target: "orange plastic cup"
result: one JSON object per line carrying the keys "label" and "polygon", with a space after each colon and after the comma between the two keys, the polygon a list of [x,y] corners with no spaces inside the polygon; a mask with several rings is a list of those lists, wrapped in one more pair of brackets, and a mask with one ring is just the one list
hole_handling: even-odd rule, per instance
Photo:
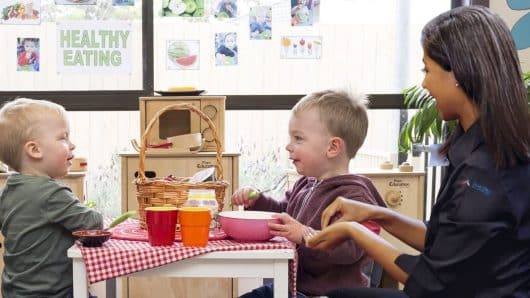
{"label": "orange plastic cup", "polygon": [[145,209],[148,238],[149,243],[153,246],[159,246],[172,245],[175,240],[175,234],[178,212],[178,208],[174,207],[147,207]]}
{"label": "orange plastic cup", "polygon": [[184,207],[179,209],[178,217],[181,229],[182,241],[184,246],[194,246],[203,247],[207,245],[211,220],[210,208],[198,207]]}

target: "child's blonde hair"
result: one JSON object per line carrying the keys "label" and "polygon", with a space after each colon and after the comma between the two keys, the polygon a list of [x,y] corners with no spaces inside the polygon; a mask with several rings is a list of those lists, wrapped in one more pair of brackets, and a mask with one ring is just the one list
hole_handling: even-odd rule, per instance
{"label": "child's blonde hair", "polygon": [[0,110],[0,160],[16,171],[20,171],[22,153],[24,144],[30,139],[35,137],[37,130],[42,122],[54,115],[66,117],[66,111],[62,106],[52,102],[44,100],[36,100],[25,98],[19,98],[13,101],[7,102]]}
{"label": "child's blonde hair", "polygon": [[318,108],[321,122],[322,121],[331,135],[342,138],[346,144],[346,151],[349,158],[353,158],[364,141],[368,130],[367,101],[366,96],[361,94],[353,94],[344,90],[326,90],[312,93],[304,97],[293,107],[292,112],[294,116],[301,112],[313,108]]}

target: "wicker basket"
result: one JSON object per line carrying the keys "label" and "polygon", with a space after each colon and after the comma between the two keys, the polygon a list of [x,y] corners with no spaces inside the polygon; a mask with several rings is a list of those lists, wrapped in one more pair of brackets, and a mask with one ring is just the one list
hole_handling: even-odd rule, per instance
{"label": "wicker basket", "polygon": [[[219,211],[223,209],[224,204],[225,190],[229,183],[223,180],[222,151],[222,145],[219,139],[215,126],[209,117],[191,104],[174,104],[161,109],[151,120],[148,124],[145,131],[142,136],[142,141],[139,153],[139,166],[138,177],[135,181],[137,190],[138,211],[141,226],[145,229],[145,208],[153,206],[171,206],[180,207],[187,201],[189,189],[214,189],[219,207]],[[212,181],[195,183],[188,182],[188,178],[180,178],[175,181],[168,181],[163,178],[147,178],[145,175],[145,158],[147,146],[147,140],[150,132],[153,126],[159,118],[161,114],[169,110],[189,110],[199,115],[202,120],[206,121],[212,131],[213,136],[216,144],[216,181]]]}

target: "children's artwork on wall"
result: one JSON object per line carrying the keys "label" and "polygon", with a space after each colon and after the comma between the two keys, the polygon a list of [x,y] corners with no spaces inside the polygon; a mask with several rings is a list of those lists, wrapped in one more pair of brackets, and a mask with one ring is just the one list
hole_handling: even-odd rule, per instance
{"label": "children's artwork on wall", "polygon": [[320,0],[291,0],[291,26],[311,26],[318,22],[320,11]]}
{"label": "children's artwork on wall", "polygon": [[112,0],[112,5],[115,6],[134,6],[135,2],[135,0]]}
{"label": "children's artwork on wall", "polygon": [[280,59],[320,59],[322,52],[322,36],[282,36],[280,40],[281,44],[281,48]]}
{"label": "children's artwork on wall", "polygon": [[166,48],[167,50],[167,70],[199,70],[200,45],[200,40],[168,40]]}
{"label": "children's artwork on wall", "polygon": [[16,51],[17,59],[17,71],[23,71],[38,72],[40,67],[40,38],[17,38],[17,47]]}
{"label": "children's artwork on wall", "polygon": [[204,0],[162,0],[162,16],[167,17],[200,17],[204,16]]}
{"label": "children's artwork on wall", "polygon": [[216,0],[216,4],[214,7],[214,16],[219,19],[228,18],[233,18],[237,17],[237,5],[236,0]]}
{"label": "children's artwork on wall", "polygon": [[41,0],[0,0],[0,10],[2,14],[0,22],[6,24],[40,24],[40,8]]}
{"label": "children's artwork on wall", "polygon": [[250,40],[270,40],[272,37],[272,6],[256,6],[250,8],[249,18],[249,22]]}
{"label": "children's artwork on wall", "polygon": [[55,0],[55,4],[58,5],[95,5],[97,0]]}
{"label": "children's artwork on wall", "polygon": [[95,73],[118,74],[130,74],[132,69],[131,57],[132,55],[133,41],[131,23],[124,21],[66,21],[57,23],[57,34],[56,38],[57,42],[57,71],[60,73],[71,73],[88,74]]}
{"label": "children's artwork on wall", "polygon": [[215,33],[215,64],[220,66],[229,65],[237,65],[238,63],[237,32],[227,32],[223,33]]}

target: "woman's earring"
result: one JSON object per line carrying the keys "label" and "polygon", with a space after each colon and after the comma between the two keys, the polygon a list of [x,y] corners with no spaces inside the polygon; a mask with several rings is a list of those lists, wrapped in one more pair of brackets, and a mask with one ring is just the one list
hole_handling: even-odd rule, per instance
{"label": "woman's earring", "polygon": [[454,85],[457,87],[460,85],[457,83]]}

